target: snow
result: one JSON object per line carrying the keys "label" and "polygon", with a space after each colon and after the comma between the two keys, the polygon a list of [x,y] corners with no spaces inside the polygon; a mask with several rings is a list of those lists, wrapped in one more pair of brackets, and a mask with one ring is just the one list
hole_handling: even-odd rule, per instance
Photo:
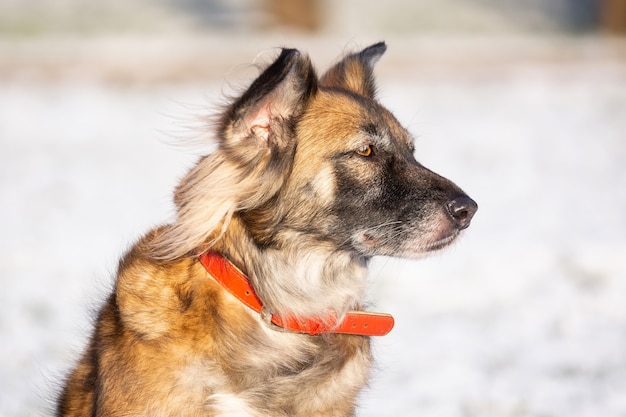
{"label": "snow", "polygon": [[[480,204],[471,227],[454,247],[432,258],[418,261],[378,258],[371,269],[372,297],[377,310],[394,314],[397,325],[390,335],[374,340],[377,363],[370,388],[362,393],[358,416],[401,415],[484,417],[552,416],[609,417],[626,416],[626,96],[626,72],[621,62],[597,60],[554,65],[533,61],[489,77],[489,70],[400,73],[384,68],[379,75],[380,98],[417,137],[417,156],[425,165],[455,181]],[[130,86],[93,82],[0,83],[0,338],[0,416],[35,416],[49,414],[58,385],[84,346],[93,313],[108,292],[119,255],[144,231],[172,216],[171,192],[177,180],[195,160],[195,155],[172,144],[190,110],[219,101],[223,80]]]}

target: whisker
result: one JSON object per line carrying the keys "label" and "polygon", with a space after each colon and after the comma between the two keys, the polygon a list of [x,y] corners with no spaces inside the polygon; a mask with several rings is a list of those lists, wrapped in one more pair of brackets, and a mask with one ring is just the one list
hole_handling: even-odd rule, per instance
{"label": "whisker", "polygon": [[[392,225],[396,224],[400,224],[403,222],[399,221],[388,221],[383,223],[382,223],[362,230],[363,233],[379,230],[381,228]],[[348,243],[352,238],[352,236],[350,236],[344,240],[338,247],[342,247]]]}
{"label": "whisker", "polygon": [[402,222],[400,221],[388,221],[375,226],[370,227],[363,230],[365,232],[371,231],[375,231],[381,228],[392,225],[398,224],[402,224]]}

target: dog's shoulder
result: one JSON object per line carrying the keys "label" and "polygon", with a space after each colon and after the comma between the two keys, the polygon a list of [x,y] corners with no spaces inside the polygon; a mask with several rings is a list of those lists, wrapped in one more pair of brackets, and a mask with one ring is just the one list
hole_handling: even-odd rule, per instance
{"label": "dog's shoulder", "polygon": [[[204,308],[207,304],[217,306],[223,302],[222,291],[218,284],[208,278],[205,271],[192,255],[175,260],[162,261],[149,256],[151,243],[167,225],[149,232],[130,248],[120,261],[115,286],[115,302],[119,313],[122,326],[133,331],[144,340],[155,340],[165,336],[172,340],[184,339],[182,332],[193,328],[190,323],[197,322],[202,328],[193,331],[199,333],[216,321],[213,313],[217,310]],[[203,300],[203,306],[198,306],[198,300]]]}

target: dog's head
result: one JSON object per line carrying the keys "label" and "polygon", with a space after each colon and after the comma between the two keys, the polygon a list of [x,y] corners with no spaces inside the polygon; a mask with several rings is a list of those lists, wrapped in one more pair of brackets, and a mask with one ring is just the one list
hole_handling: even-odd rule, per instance
{"label": "dog's head", "polygon": [[[219,147],[217,152],[199,163],[178,190],[179,223],[204,209],[207,219],[223,199],[222,223],[207,224],[206,229],[225,228],[224,218],[238,215],[258,246],[279,247],[294,239],[326,244],[335,249],[347,250],[365,258],[377,255],[416,257],[448,245],[469,225],[478,205],[454,184],[416,162],[412,135],[376,100],[373,67],[387,48],[383,42],[343,58],[319,79],[307,57],[292,49],[283,49],[278,57],[222,115],[218,133]],[[206,204],[193,198],[199,193],[207,194]],[[211,176],[210,182],[202,179]]]}

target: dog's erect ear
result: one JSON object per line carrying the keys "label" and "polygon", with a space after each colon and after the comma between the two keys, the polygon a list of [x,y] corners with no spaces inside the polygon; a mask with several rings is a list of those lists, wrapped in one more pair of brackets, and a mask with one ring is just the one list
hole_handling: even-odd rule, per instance
{"label": "dog's erect ear", "polygon": [[320,80],[320,86],[333,87],[345,89],[367,97],[374,98],[376,92],[376,88],[373,73],[373,67],[386,50],[386,44],[382,41],[366,48],[359,52],[347,56],[326,72]]}
{"label": "dog's erect ear", "polygon": [[233,103],[224,116],[222,124],[222,130],[226,139],[240,143],[244,139],[249,146],[251,138],[256,140],[256,145],[263,146],[280,146],[285,127],[290,127],[294,120],[302,114],[308,101],[317,91],[317,77],[308,57],[302,55],[296,49],[282,49],[281,53],[275,61],[265,69],[242,96]]}

